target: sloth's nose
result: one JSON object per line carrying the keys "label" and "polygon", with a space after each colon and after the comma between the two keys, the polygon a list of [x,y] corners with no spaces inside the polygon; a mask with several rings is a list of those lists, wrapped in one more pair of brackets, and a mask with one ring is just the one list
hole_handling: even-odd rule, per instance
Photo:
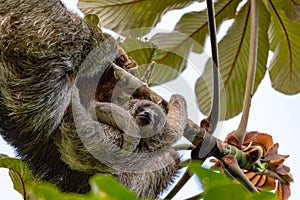
{"label": "sloth's nose", "polygon": [[146,111],[143,113],[145,117],[150,118],[151,118],[151,113],[148,111]]}

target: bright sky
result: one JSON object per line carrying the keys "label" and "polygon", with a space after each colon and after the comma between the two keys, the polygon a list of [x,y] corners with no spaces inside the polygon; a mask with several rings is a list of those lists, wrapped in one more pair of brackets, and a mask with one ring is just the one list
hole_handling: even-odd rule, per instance
{"label": "bright sky", "polygon": [[[292,194],[290,200],[296,200],[300,199],[300,180],[299,164],[300,156],[297,149],[298,141],[300,141],[299,134],[298,125],[300,117],[300,94],[296,95],[285,95],[276,91],[272,88],[268,74],[267,74],[258,88],[252,99],[252,105],[248,127],[248,131],[257,131],[267,133],[273,136],[274,142],[279,142],[279,154],[291,155],[284,163],[291,168],[291,172],[294,178],[294,182],[291,186]],[[205,117],[197,110],[195,97],[193,91],[194,83],[202,72],[207,55],[197,55],[193,54],[189,60],[189,66],[177,80],[169,83],[160,88],[155,88],[156,91],[165,98],[168,99],[172,93],[178,93],[184,95],[188,102],[189,112],[189,116],[194,122],[198,123]],[[10,183],[9,178],[5,169],[0,169],[0,193],[1,199],[10,200],[22,200],[21,196],[15,191]],[[198,3],[192,5],[183,11],[172,11],[166,14],[157,28],[171,30],[184,12],[201,9],[203,4]],[[219,137],[223,138],[229,133],[237,128],[241,115],[224,122],[220,123]],[[198,191],[196,181],[191,181],[188,187],[183,188],[182,192],[175,199],[181,199],[189,196]],[[13,150],[0,137],[0,153],[14,156]],[[230,23],[226,23],[221,30],[218,39],[222,36]],[[199,61],[204,62],[200,66]],[[206,48],[209,55],[209,48]]]}

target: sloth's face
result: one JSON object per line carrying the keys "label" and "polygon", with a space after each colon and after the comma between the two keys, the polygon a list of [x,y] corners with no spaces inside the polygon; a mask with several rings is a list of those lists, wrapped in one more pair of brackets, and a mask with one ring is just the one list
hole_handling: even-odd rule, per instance
{"label": "sloth's face", "polygon": [[130,57],[128,55],[125,51],[124,49],[119,46],[118,48],[117,55],[114,61],[114,63],[118,65],[120,67],[127,70],[137,67],[137,63]]}
{"label": "sloth's face", "polygon": [[140,127],[144,136],[149,136],[155,134],[160,131],[161,131],[164,126],[166,122],[166,115],[162,108],[156,104],[150,101],[146,100],[132,100],[129,104],[129,108],[130,112],[136,121],[136,122]]}
{"label": "sloth's face", "polygon": [[136,109],[135,114],[135,118],[138,125],[142,127],[146,126],[150,124],[154,124],[154,117],[155,113],[153,113],[153,110],[152,110],[147,107],[138,106]]}

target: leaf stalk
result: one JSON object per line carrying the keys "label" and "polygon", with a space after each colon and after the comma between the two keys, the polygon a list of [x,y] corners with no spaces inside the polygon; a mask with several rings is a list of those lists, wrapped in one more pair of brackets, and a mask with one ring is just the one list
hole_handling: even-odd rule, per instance
{"label": "leaf stalk", "polygon": [[246,84],[245,93],[241,120],[237,130],[234,134],[239,140],[241,148],[245,138],[249,115],[251,103],[251,99],[253,94],[253,90],[255,78],[256,67],[257,59],[258,37],[258,1],[256,0],[251,0],[250,5],[250,15],[251,20],[250,29],[250,36],[249,57],[249,63]]}

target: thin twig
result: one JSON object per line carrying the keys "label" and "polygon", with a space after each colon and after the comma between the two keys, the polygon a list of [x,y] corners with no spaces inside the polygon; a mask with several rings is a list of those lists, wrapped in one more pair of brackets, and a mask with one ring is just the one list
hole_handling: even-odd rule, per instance
{"label": "thin twig", "polygon": [[165,198],[166,199],[172,199],[188,181],[191,177],[191,175],[189,171],[187,169],[182,176],[179,181],[171,191]]}
{"label": "thin twig", "polygon": [[240,147],[242,146],[246,133],[246,131],[249,115],[251,103],[251,98],[252,98],[255,75],[257,59],[258,36],[258,1],[256,0],[251,0],[250,4],[251,14],[250,12],[251,17],[250,34],[249,58],[249,62],[247,78],[245,93],[242,116],[239,126],[237,130],[234,134],[238,138],[240,143]]}

